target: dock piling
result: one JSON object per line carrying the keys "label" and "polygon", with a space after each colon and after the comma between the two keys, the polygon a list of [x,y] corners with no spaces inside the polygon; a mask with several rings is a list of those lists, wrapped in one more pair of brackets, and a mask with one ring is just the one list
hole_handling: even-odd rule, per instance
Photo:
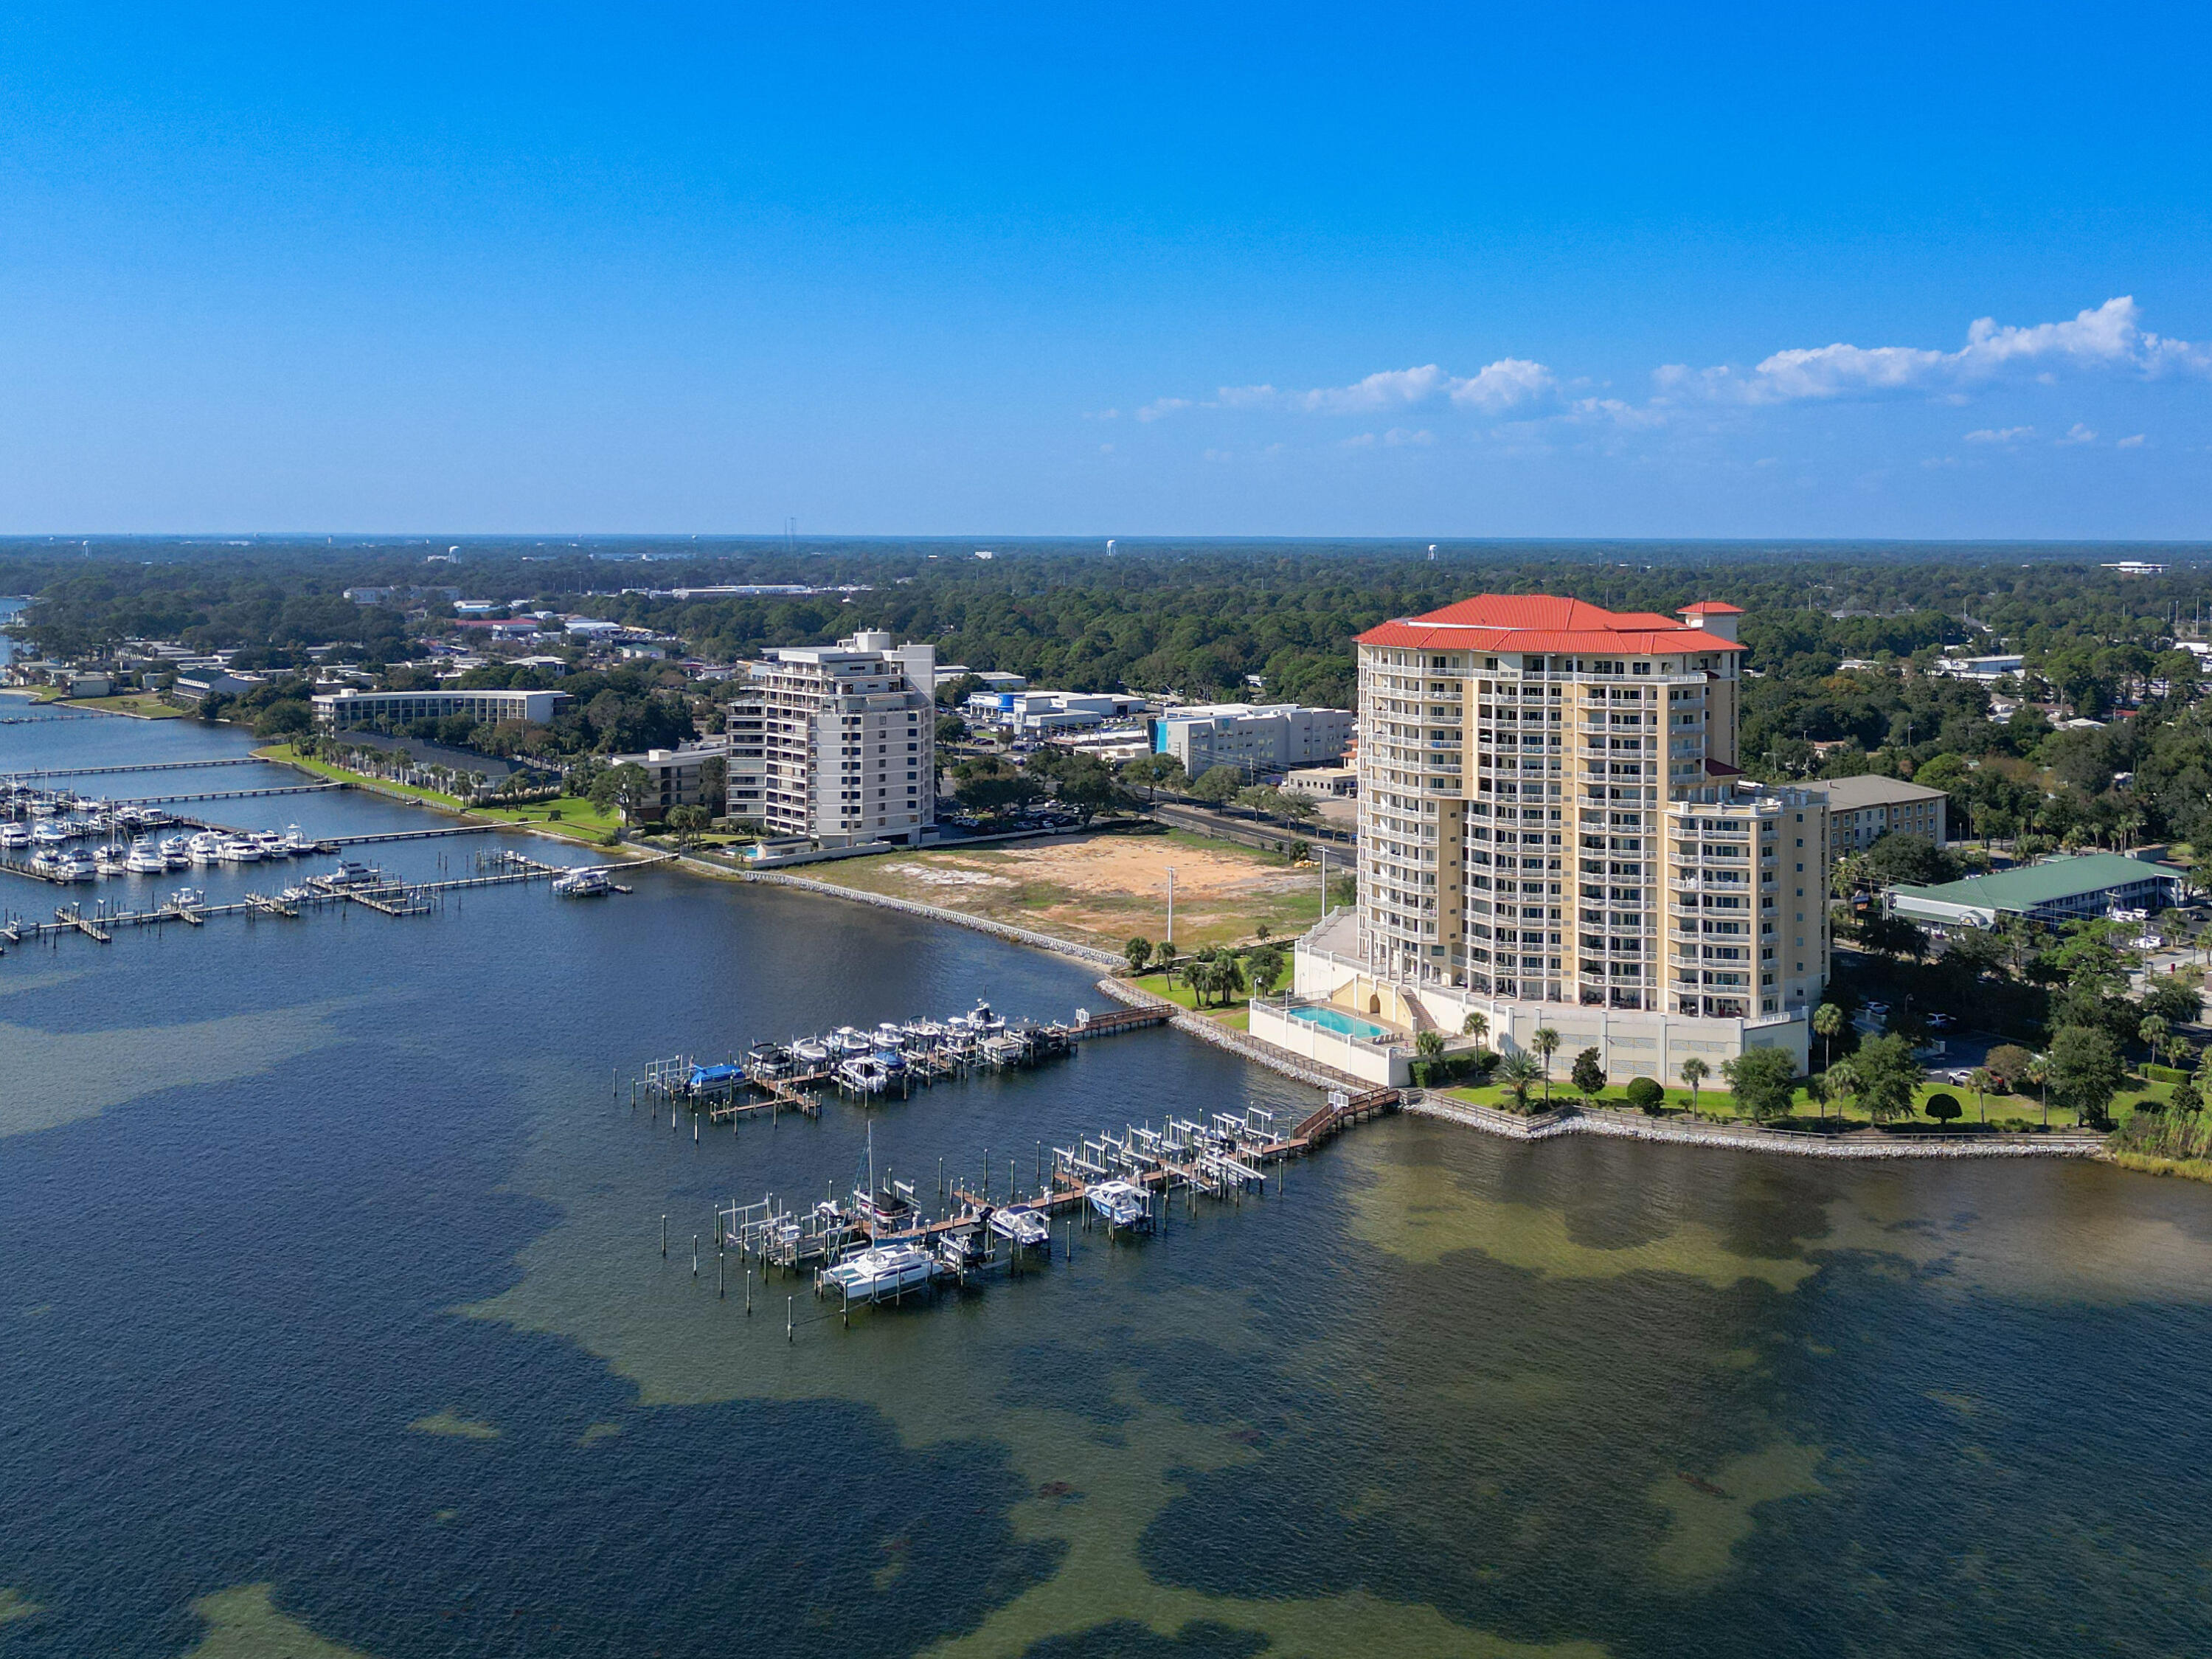
{"label": "dock piling", "polygon": [[667,1217],[665,1212],[661,1218],[661,1229],[660,1254],[665,1260],[667,1255],[667,1231],[666,1225]]}

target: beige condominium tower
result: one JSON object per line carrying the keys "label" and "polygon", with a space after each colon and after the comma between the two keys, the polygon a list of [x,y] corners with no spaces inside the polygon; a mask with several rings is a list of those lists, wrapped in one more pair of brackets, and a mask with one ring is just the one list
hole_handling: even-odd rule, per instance
{"label": "beige condominium tower", "polygon": [[1525,1046],[1540,1026],[1558,1030],[1565,1055],[1595,1045],[1615,1082],[1641,1074],[1674,1080],[1692,1054],[1711,1069],[1748,1046],[1778,1046],[1804,1064],[1809,1018],[1828,975],[1826,802],[1815,793],[1751,783],[1736,766],[1742,654],[1735,605],[1694,604],[1675,617],[1619,612],[1553,596],[1486,595],[1374,628],[1358,638],[1359,839],[1357,908],[1334,914],[1299,943],[1294,995],[1253,1029],[1360,1076],[1396,1080],[1420,1031],[1437,1028],[1456,1040],[1476,1015],[1494,1047]]}

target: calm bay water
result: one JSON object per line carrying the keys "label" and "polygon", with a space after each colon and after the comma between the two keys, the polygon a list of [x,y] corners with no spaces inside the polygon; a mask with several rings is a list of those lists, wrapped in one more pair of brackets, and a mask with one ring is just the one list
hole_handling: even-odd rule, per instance
{"label": "calm bay water", "polygon": [[[490,890],[430,919],[319,916],[12,950],[0,962],[0,1654],[1073,1655],[2167,1655],[2212,1651],[2207,1479],[2197,1448],[2212,1362],[2212,1191],[2092,1168],[1837,1166],[1599,1143],[1515,1148],[1413,1119],[1364,1128],[1242,1208],[1212,1208],[1137,1247],[1079,1237],[1075,1261],[965,1298],[783,1331],[784,1284],[720,1299],[689,1258],[718,1200],[849,1186],[872,1116],[877,1160],[934,1188],[938,1165],[1030,1176],[1036,1143],[1164,1111],[1310,1105],[1311,1093],[1167,1030],[1113,1038],[1063,1066],[702,1138],[633,1115],[609,1083],[650,1057],[991,1000],[1042,1018],[1099,1000],[1081,969],[955,929],[830,901],[641,872],[632,897],[563,904],[540,890]],[[0,769],[242,753],[228,731],[112,720],[0,727]],[[424,813],[335,793],[207,805],[228,822],[327,829],[425,826]],[[403,873],[459,870],[480,847],[466,838],[380,851]],[[100,780],[115,794],[264,777],[242,768]],[[11,878],[0,906],[33,913],[52,896]],[[270,886],[270,872],[205,872],[205,885]]]}

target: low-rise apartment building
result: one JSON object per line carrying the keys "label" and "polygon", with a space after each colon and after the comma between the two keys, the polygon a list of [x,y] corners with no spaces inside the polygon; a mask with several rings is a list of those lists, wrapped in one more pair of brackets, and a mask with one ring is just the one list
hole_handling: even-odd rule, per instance
{"label": "low-rise apartment building", "polygon": [[524,721],[549,724],[569,698],[569,693],[550,690],[481,688],[382,691],[346,690],[313,696],[315,726],[324,732],[343,731],[357,726],[395,729],[421,720],[465,715],[479,722]]}
{"label": "low-rise apartment building", "polygon": [[1889,833],[1912,833],[1941,846],[1948,840],[1947,795],[1942,791],[1896,778],[1869,775],[1805,783],[1804,789],[1823,795],[1829,805],[1832,859],[1863,851]]}
{"label": "low-rise apartment building", "polygon": [[728,749],[726,734],[677,749],[658,749],[609,757],[611,765],[636,765],[647,773],[653,787],[636,813],[642,819],[658,819],[675,806],[708,806],[718,816],[724,811],[726,799],[726,783],[716,781],[726,776]]}

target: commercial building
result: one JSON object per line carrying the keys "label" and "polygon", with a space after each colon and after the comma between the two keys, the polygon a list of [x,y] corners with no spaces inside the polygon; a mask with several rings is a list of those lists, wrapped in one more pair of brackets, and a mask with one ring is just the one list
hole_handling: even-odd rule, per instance
{"label": "commercial building", "polygon": [[478,722],[523,721],[549,724],[570,696],[563,691],[486,689],[392,691],[344,690],[313,698],[316,727],[328,732],[358,726],[399,727],[417,720],[465,715]]}
{"label": "commercial building", "polygon": [[2024,666],[2024,658],[2017,653],[1973,657],[1942,657],[1929,663],[1928,672],[1931,674],[1988,684],[2021,674]]}
{"label": "commercial building", "polygon": [[610,765],[637,765],[653,780],[653,789],[635,815],[643,819],[659,819],[674,806],[709,806],[718,816],[726,809],[726,783],[717,784],[717,776],[726,773],[728,743],[726,735],[678,749],[653,749],[641,753],[611,756]]}
{"label": "commercial building", "polygon": [[1342,758],[1356,723],[1351,711],[1308,708],[1294,704],[1228,704],[1178,707],[1160,715],[1155,724],[1155,750],[1177,761],[1194,778],[1215,765],[1230,765],[1247,773],[1249,778],[1328,763]]}
{"label": "commercial building", "polygon": [[1887,833],[1910,833],[1942,846],[1948,839],[1947,795],[1942,791],[1899,779],[1869,775],[1808,782],[1803,788],[1824,795],[1829,805],[1832,859],[1865,850]]}
{"label": "commercial building", "polygon": [[962,710],[971,726],[995,726],[1017,736],[1038,737],[1091,729],[1145,712],[1150,706],[1145,698],[1127,694],[1086,693],[1021,689],[972,692]]}
{"label": "commercial building", "polygon": [[2114,853],[2054,857],[2035,865],[1929,887],[1896,887],[1885,893],[1885,906],[1892,915],[1942,928],[1990,928],[2008,915],[2053,928],[2069,921],[2103,916],[2116,909],[2157,910],[2180,902],[2185,889],[2177,872]]}
{"label": "commercial building", "polygon": [[911,845],[935,837],[934,647],[924,644],[893,647],[889,633],[863,631],[830,647],[786,647],[749,666],[748,678],[760,709],[762,823],[770,834],[836,848],[879,841]]}
{"label": "commercial building", "polygon": [[1351,767],[1293,769],[1285,776],[1280,787],[1285,792],[1317,797],[1348,799],[1357,794],[1357,771]]}
{"label": "commercial building", "polygon": [[1610,1075],[1675,1079],[1692,1055],[1712,1068],[1750,1046],[1777,1047],[1804,1064],[1809,1018],[1828,977],[1827,805],[1816,792],[1749,784],[1736,767],[1741,656],[1734,605],[1698,604],[1674,617],[1612,612],[1563,597],[1487,595],[1376,628],[1359,637],[1359,899],[1299,941],[1291,1001],[1252,1011],[1251,1030],[1363,1077],[1399,1079],[1419,1033],[1437,1029],[1453,1040],[1478,1015],[1498,1048],[1526,1047],[1539,1026],[1557,1030],[1565,1053],[1596,1046]]}

